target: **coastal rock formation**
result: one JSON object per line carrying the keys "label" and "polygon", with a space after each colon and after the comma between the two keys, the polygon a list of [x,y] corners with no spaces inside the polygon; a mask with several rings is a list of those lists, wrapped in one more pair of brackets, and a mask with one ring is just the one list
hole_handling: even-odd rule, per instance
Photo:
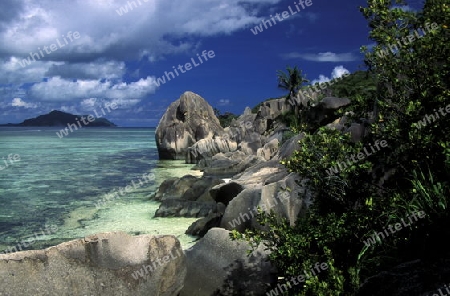
{"label": "coastal rock formation", "polygon": [[243,295],[264,295],[269,285],[273,284],[275,280],[273,267],[267,260],[267,253],[262,245],[248,257],[247,252],[249,246],[247,242],[237,241],[231,241],[229,236],[230,232],[220,228],[212,228],[206,235],[189,250],[186,251],[187,274],[185,280],[184,286],[180,294],[182,296]]}
{"label": "coastal rock formation", "polygon": [[186,163],[196,163],[203,159],[209,159],[213,156],[218,153],[223,153],[236,151],[238,147],[236,142],[227,137],[215,136],[217,137],[205,139],[200,140],[190,147],[189,146],[186,158]]}
{"label": "coastal rock formation", "polygon": [[220,227],[229,230],[238,230],[239,232],[243,232],[247,229],[258,226],[258,223],[256,223],[256,212],[254,209],[260,204],[261,198],[261,188],[255,188],[253,189],[246,189],[238,194],[229,204],[226,209],[224,214],[221,220]]}
{"label": "coastal rock formation", "polygon": [[219,121],[215,115],[212,107],[200,96],[190,91],[184,93],[181,97],[170,105],[160,121],[155,133],[155,137],[160,159],[180,159],[185,160],[188,149],[190,147],[198,141],[204,139],[211,139],[215,135],[219,135],[223,134],[223,129],[220,125]]}
{"label": "coastal rock formation", "polygon": [[[197,181],[190,177],[165,181],[156,196],[162,203],[156,215],[203,217],[191,225],[185,233],[202,237],[196,245],[186,252],[188,272],[181,295],[263,295],[274,279],[271,267],[268,262],[262,263],[267,254],[258,250],[250,258],[245,255],[249,243],[231,241],[229,235],[231,230],[243,231],[254,228],[263,228],[256,219],[258,207],[267,212],[273,211],[280,217],[284,217],[292,226],[311,204],[313,194],[299,175],[290,172],[280,163],[281,159],[289,158],[301,145],[302,134],[293,135],[291,139],[285,140],[286,132],[291,130],[279,118],[294,108],[284,99],[276,99],[262,103],[257,114],[251,112],[251,108],[246,108],[245,112],[217,134],[198,140],[187,149],[186,163],[197,163],[196,168],[202,170],[205,178],[229,178],[230,180],[210,186],[203,186],[190,195],[186,193],[193,189]],[[313,124],[324,125],[338,118],[335,111],[351,103],[348,99],[326,97],[311,108],[308,120]]]}
{"label": "coastal rock formation", "polygon": [[215,201],[219,203],[219,202],[227,206],[231,200],[239,194],[245,188],[239,184],[235,182],[228,182],[228,183],[216,185],[210,191],[210,193],[212,197]]}
{"label": "coastal rock formation", "polygon": [[220,225],[221,218],[223,214],[219,213],[215,212],[217,213],[212,213],[207,216],[200,219],[196,221],[189,227],[185,233],[190,235],[202,237],[209,231],[209,229],[216,227],[219,227]]}
{"label": "coastal rock formation", "polygon": [[239,151],[224,153],[219,153],[213,156],[208,166],[204,168],[204,174],[212,176],[220,176],[226,178],[231,177],[260,162],[265,161],[260,157],[255,156],[257,155],[249,155],[243,152],[238,150]]}
{"label": "coastal rock formation", "polygon": [[329,97],[325,97],[315,106],[311,109],[308,115],[310,122],[314,122],[320,125],[325,125],[330,123],[337,119],[336,111],[350,104],[352,102],[347,98]]}
{"label": "coastal rock formation", "polygon": [[204,217],[216,211],[217,204],[210,194],[210,190],[215,186],[224,182],[223,180],[216,178],[204,176],[200,178],[191,175],[187,175],[180,178],[171,178],[164,181],[160,186],[153,200],[161,201],[160,206],[156,212],[154,217]]}
{"label": "coastal rock formation", "polygon": [[170,199],[162,202],[155,214],[155,217],[205,217],[212,213],[217,212],[217,205],[215,201],[208,202],[188,201],[184,200]]}
{"label": "coastal rock formation", "polygon": [[[178,294],[182,288],[186,272],[185,256],[177,239],[173,236],[160,236],[144,235],[133,237],[121,232],[113,232],[93,235],[85,238],[71,241],[43,250],[19,252],[0,256],[0,295],[31,295],[35,296],[60,295],[149,295],[172,296]],[[135,271],[143,271],[142,276],[137,276]],[[147,274],[141,269],[147,265]]]}
{"label": "coastal rock formation", "polygon": [[285,98],[280,98],[282,99],[275,99],[266,101],[262,103],[261,104],[258,114],[258,118],[262,118],[272,120],[283,114],[287,113],[291,111],[292,111],[293,107],[289,102],[287,102]]}
{"label": "coastal rock formation", "polygon": [[257,152],[257,156],[259,156],[265,159],[265,160],[269,160],[278,152],[279,146],[279,140],[275,138],[275,139],[272,140],[264,145],[264,147],[258,149]]}
{"label": "coastal rock formation", "polygon": [[320,102],[320,106],[321,104],[323,108],[327,110],[337,110],[341,108],[350,104],[352,102],[347,98],[328,97],[324,97]]}
{"label": "coastal rock formation", "polygon": [[261,227],[257,222],[256,216],[257,212],[257,207],[268,213],[272,211],[280,217],[286,218],[293,226],[301,211],[305,211],[310,204],[311,200],[311,193],[298,184],[299,179],[298,175],[292,173],[280,180],[263,186],[255,186],[246,189],[241,192],[234,198],[230,201],[221,220],[220,227],[229,230],[237,230],[241,232],[253,227],[257,228]]}
{"label": "coastal rock formation", "polygon": [[280,147],[278,152],[274,159],[279,160],[286,159],[290,159],[295,151],[299,149],[300,147],[299,141],[303,139],[304,135],[305,134],[298,134],[288,140]]}
{"label": "coastal rock formation", "polygon": [[245,188],[260,188],[265,185],[278,181],[284,178],[289,175],[288,171],[278,160],[274,160],[267,161],[261,162],[248,168],[243,172],[234,176],[231,181],[239,184]]}

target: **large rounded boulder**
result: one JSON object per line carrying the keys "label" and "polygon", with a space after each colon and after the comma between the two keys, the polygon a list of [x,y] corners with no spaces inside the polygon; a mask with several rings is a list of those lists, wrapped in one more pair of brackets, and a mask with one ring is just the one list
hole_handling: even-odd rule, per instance
{"label": "large rounded boulder", "polygon": [[223,135],[223,130],[218,119],[215,115],[212,107],[200,96],[192,92],[187,91],[177,100],[170,105],[161,119],[155,133],[155,137],[160,159],[186,159],[186,154],[189,148],[198,141],[204,139],[211,139],[215,135]]}

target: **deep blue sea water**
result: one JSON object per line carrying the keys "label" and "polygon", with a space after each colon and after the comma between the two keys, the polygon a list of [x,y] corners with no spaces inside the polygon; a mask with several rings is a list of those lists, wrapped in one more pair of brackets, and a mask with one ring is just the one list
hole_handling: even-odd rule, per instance
{"label": "deep blue sea water", "polygon": [[[158,160],[153,128],[86,128],[75,131],[60,139],[56,134],[59,128],[36,128],[0,127],[0,252],[19,244],[23,247],[22,241],[32,242],[27,249],[37,249],[72,239],[100,232],[121,230],[133,234],[175,234],[185,246],[190,245],[195,238],[183,234],[188,227],[196,218],[152,218],[159,204],[148,200],[162,181],[166,178],[195,172],[190,171],[191,165],[187,165],[180,161],[162,161]],[[95,206],[107,194],[138,181],[143,174],[154,174],[155,178],[146,184],[105,203],[100,209]],[[44,231],[50,224],[53,230]]]}

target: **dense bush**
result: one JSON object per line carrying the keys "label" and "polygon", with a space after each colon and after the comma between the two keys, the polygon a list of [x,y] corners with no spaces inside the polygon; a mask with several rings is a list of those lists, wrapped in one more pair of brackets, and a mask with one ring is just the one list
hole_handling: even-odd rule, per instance
{"label": "dense bush", "polygon": [[[281,283],[287,283],[290,277],[300,275],[315,262],[328,262],[329,269],[288,290],[287,295],[351,295],[356,293],[364,280],[384,270],[388,270],[400,263],[415,259],[432,260],[449,257],[449,252],[440,240],[448,234],[450,191],[450,115],[437,116],[440,109],[450,105],[450,21],[450,6],[447,0],[427,0],[421,12],[405,11],[394,7],[392,1],[382,0],[368,0],[367,8],[360,8],[371,29],[370,36],[377,44],[371,51],[363,47],[370,76],[368,86],[375,80],[377,89],[353,90],[335,86],[337,93],[352,96],[354,104],[343,111],[353,111],[356,119],[365,118],[370,122],[369,135],[359,143],[351,142],[349,136],[336,131],[322,128],[308,132],[301,144],[301,148],[289,160],[283,162],[291,171],[296,172],[308,181],[308,185],[314,193],[314,202],[306,216],[300,217],[295,226],[291,227],[288,222],[272,214],[260,213],[259,218],[260,223],[267,226],[266,230],[250,230],[243,234],[232,232],[233,237],[246,239],[254,244],[262,242],[272,251],[270,257],[278,268]],[[399,221],[415,211],[425,211],[426,217],[374,244],[364,243],[374,234]],[[388,147],[331,175],[326,171],[377,140],[386,140]],[[378,53],[412,32],[433,22],[437,23],[437,29],[421,38],[383,56]],[[436,120],[424,121],[427,115],[434,115]]]}
{"label": "dense bush", "polygon": [[216,116],[219,120],[221,126],[225,128],[225,127],[229,127],[233,119],[235,119],[239,117],[239,116],[230,112],[226,112],[223,114],[221,114],[221,113],[218,109],[214,108],[214,112]]}

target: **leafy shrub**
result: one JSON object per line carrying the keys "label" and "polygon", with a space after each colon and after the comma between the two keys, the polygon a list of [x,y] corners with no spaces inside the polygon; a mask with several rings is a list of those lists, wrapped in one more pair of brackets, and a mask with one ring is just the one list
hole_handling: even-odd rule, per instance
{"label": "leafy shrub", "polygon": [[[347,90],[347,94],[353,96],[355,104],[346,110],[354,112],[354,118],[370,118],[369,135],[360,143],[352,143],[349,136],[333,130],[321,129],[314,131],[307,131],[301,147],[290,159],[283,162],[289,169],[303,177],[314,194],[314,202],[305,216],[299,217],[294,227],[273,214],[261,213],[258,218],[260,223],[266,226],[263,230],[249,230],[242,234],[233,231],[232,237],[246,239],[253,244],[263,242],[271,251],[270,258],[277,267],[283,283],[291,277],[299,274],[313,262],[328,262],[331,268],[314,278],[287,291],[287,295],[354,295],[363,281],[379,272],[387,270],[403,262],[419,259],[441,259],[450,257],[448,249],[440,240],[450,234],[448,206],[450,202],[450,116],[442,116],[419,129],[418,122],[450,104],[450,30],[450,6],[447,0],[426,0],[423,11],[418,13],[394,8],[392,1],[369,0],[367,7],[361,9],[371,28],[370,37],[378,44],[370,51],[364,47],[366,63],[377,86],[365,90]],[[426,218],[384,239],[381,243],[368,246],[364,241],[376,231],[381,231],[417,209],[427,213]],[[327,170],[376,140],[386,140],[389,144],[388,148],[382,150],[336,174],[330,175]],[[423,27],[426,22],[437,22],[438,30],[400,48],[398,52],[380,56],[377,52],[395,43],[397,39],[408,36],[412,30]],[[343,94],[346,90],[337,88]]]}

